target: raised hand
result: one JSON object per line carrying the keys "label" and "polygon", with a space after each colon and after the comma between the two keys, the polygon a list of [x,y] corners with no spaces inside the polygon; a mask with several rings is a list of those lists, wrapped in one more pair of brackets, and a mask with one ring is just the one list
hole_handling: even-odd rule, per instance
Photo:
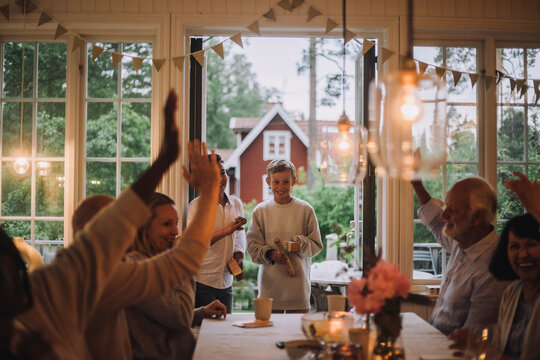
{"label": "raised hand", "polygon": [[208,158],[206,144],[197,139],[188,143],[188,153],[191,172],[183,165],[183,175],[184,177],[192,187],[196,188],[201,195],[210,192],[214,192],[217,194],[219,191],[219,186],[221,178],[220,173],[220,169],[217,163],[213,150],[210,159]]}
{"label": "raised hand", "polygon": [[227,314],[227,309],[225,305],[218,300],[214,300],[213,302],[203,307],[203,317],[206,318],[220,318],[222,315],[225,319]]}
{"label": "raised hand", "polygon": [[504,183],[505,186],[517,195],[518,198],[528,212],[531,213],[540,223],[540,186],[537,179],[531,182],[523,173],[516,171],[512,172],[519,179],[513,179],[508,181]]}

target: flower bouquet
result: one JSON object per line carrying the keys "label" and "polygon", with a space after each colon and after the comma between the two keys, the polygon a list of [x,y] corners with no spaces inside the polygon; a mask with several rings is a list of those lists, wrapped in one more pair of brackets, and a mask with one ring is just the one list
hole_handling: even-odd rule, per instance
{"label": "flower bouquet", "polygon": [[430,304],[430,299],[424,296],[409,293],[411,285],[405,274],[400,273],[397,266],[380,259],[362,279],[353,279],[347,289],[349,304],[354,307],[356,313],[367,315],[369,328],[369,314],[374,314],[374,321],[377,327],[377,343],[373,353],[389,359],[398,359],[403,357],[403,351],[395,349],[395,341],[399,336],[402,328],[401,324],[400,307],[402,301],[406,299],[415,303],[424,304]]}

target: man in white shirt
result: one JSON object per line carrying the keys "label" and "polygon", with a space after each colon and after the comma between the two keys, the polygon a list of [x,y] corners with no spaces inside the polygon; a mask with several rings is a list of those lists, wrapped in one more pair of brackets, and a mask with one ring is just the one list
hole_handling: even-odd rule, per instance
{"label": "man in white shirt", "polygon": [[[226,265],[229,260],[235,259],[241,269],[246,245],[246,236],[243,227],[246,221],[241,200],[233,196],[225,194],[228,178],[222,165],[223,161],[220,156],[216,154],[217,162],[220,167],[221,179],[214,230],[211,242],[200,270],[195,277],[196,283],[195,308],[205,306],[219,299],[227,308],[227,313],[232,313],[233,293],[232,288],[233,276]],[[196,210],[199,206],[199,198],[195,198],[190,204],[188,209],[187,222],[190,223]]]}
{"label": "man in white shirt", "polygon": [[431,197],[420,181],[413,181],[412,185],[421,206],[418,210],[419,219],[427,226],[437,240],[451,255],[442,280],[440,293],[434,310],[430,320],[431,324],[447,335],[462,327],[466,327],[479,331],[488,325],[496,322],[501,295],[508,283],[499,281],[488,271],[488,266],[499,240],[496,230],[492,223],[495,218],[497,205],[496,194],[490,185],[481,178],[475,177],[459,181],[448,192],[444,202]]}

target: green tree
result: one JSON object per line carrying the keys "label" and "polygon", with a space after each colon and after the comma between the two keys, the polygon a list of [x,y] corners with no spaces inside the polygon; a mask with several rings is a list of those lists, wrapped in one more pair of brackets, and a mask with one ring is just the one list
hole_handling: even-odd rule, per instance
{"label": "green tree", "polygon": [[207,52],[206,64],[207,68],[206,118],[207,134],[207,145],[212,148],[231,149],[235,147],[236,141],[234,134],[229,128],[229,122],[232,117],[261,117],[266,109],[266,103],[269,97],[277,95],[276,89],[265,89],[257,82],[256,75],[251,69],[251,63],[246,59],[245,55],[232,52],[230,42],[226,42],[224,46],[225,50],[225,59],[221,59],[214,51]]}

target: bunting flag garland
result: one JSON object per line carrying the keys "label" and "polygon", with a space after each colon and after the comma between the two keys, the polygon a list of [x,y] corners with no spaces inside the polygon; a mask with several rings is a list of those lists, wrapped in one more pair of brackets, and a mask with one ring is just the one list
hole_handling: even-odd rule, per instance
{"label": "bunting flag garland", "polygon": [[179,56],[181,57],[174,57],[173,60],[174,63],[177,68],[181,71],[183,71],[184,62],[185,58],[184,56]]}
{"label": "bunting flag garland", "polygon": [[270,9],[267,13],[263,14],[263,18],[264,17],[272,21],[276,22],[277,20],[276,16],[273,9]]}
{"label": "bunting flag garland", "polygon": [[375,43],[370,41],[366,38],[363,39],[362,55],[365,55],[370,49],[374,47]]}
{"label": "bunting flag garland", "polygon": [[311,6],[310,6],[308,10],[308,16],[306,22],[309,22],[316,17],[323,14],[320,11],[315,8]]}
{"label": "bunting flag garland", "polygon": [[422,75],[426,72],[428,65],[429,64],[419,61],[417,61],[419,70],[419,74]]}
{"label": "bunting flag garland", "polygon": [[516,89],[517,93],[520,93],[525,81],[523,80],[525,79],[516,79]]}
{"label": "bunting flag garland", "polygon": [[10,8],[9,4],[7,5],[3,5],[5,6],[0,7],[0,11],[9,23],[10,17]]}
{"label": "bunting flag garland", "polygon": [[471,86],[473,89],[479,77],[479,74],[474,74],[468,73],[471,83]]}
{"label": "bunting flag garland", "polygon": [[157,72],[159,72],[165,62],[165,59],[152,59],[152,61]]}
{"label": "bunting flag garland", "polygon": [[439,79],[440,81],[445,74],[446,70],[446,69],[441,67],[437,67],[436,65],[435,70],[436,74]]}
{"label": "bunting flag garland", "polygon": [[[15,2],[24,14],[30,13],[37,9],[41,11],[37,27],[55,20],[57,24],[54,40],[58,39],[68,32],[73,36],[73,42],[72,51],[79,49],[88,41],[78,34],[70,31],[59,23],[38,4],[34,3],[35,0],[16,0]],[[521,98],[531,86],[533,86],[537,104],[540,97],[540,79],[517,79],[512,78],[500,70],[495,70],[495,76],[482,73],[485,88],[489,89],[494,82],[497,86],[504,77],[509,80],[511,92],[517,91]],[[274,4],[270,9],[260,16],[276,23],[277,19],[274,7],[278,6],[287,11],[291,12],[306,3],[307,7],[307,23],[315,18],[324,14],[305,0],[275,0]],[[144,60],[151,60],[158,73],[167,59],[155,59],[117,53],[92,44],[92,60],[95,61],[100,54],[106,51],[112,55],[114,69],[124,56],[131,58],[137,73]],[[442,78],[447,70],[452,72],[454,85],[455,87],[461,79],[463,74],[468,74],[471,82],[471,87],[475,86],[480,76],[478,73],[469,73],[451,69],[447,69],[415,60],[418,65],[418,73],[423,74],[429,66],[433,66],[438,77]],[[185,59],[191,55],[202,65],[204,65],[204,54],[206,48],[197,52],[169,58],[179,70],[183,71]],[[223,41],[231,40],[243,49],[242,33],[238,32],[229,38],[210,47],[224,60]],[[385,63],[395,52],[378,45],[380,49],[379,54],[379,66]],[[363,55],[377,44],[363,37],[362,46]],[[326,16],[326,35],[340,25]],[[261,37],[259,21],[255,20],[246,28]],[[10,3],[0,7],[0,12],[9,23],[10,20]],[[359,35],[345,28],[345,44],[357,37]],[[533,84],[528,84],[529,80],[532,80]]]}
{"label": "bunting flag garland", "polygon": [[96,61],[97,58],[105,49],[99,46],[95,45],[93,45],[92,50],[92,61]]}
{"label": "bunting flag garland", "polygon": [[325,34],[327,34],[332,30],[338,26],[339,24],[332,20],[333,19],[328,18],[327,21]]}
{"label": "bunting flag garland", "polygon": [[485,76],[485,75],[483,76],[484,80],[485,90],[488,91],[489,91],[495,79],[496,78],[489,76]]}
{"label": "bunting flag garland", "polygon": [[137,74],[141,66],[144,59],[145,58],[137,57],[133,57],[132,59],[134,70],[135,70]]}
{"label": "bunting flag garland", "polygon": [[83,39],[77,36],[75,36],[73,40],[72,51],[72,52],[78,49],[84,44],[87,42]]}
{"label": "bunting flag garland", "polygon": [[219,43],[211,47],[223,60],[224,58],[224,52],[223,43]]}
{"label": "bunting flag garland", "polygon": [[346,28],[345,40],[345,44],[346,44],[351,40],[357,37],[357,34],[347,29]]}
{"label": "bunting flag garland", "polygon": [[291,9],[293,10],[300,6],[304,3],[304,0],[292,0]]}
{"label": "bunting flag garland", "polygon": [[457,85],[461,78],[462,74],[462,73],[458,71],[452,70],[452,73],[454,82],[454,86],[458,86]]}
{"label": "bunting flag garland", "polygon": [[284,10],[291,11],[292,11],[292,7],[290,1],[291,0],[280,0],[277,5],[284,9]]}
{"label": "bunting flag garland", "polygon": [[241,33],[238,33],[231,37],[230,38],[231,42],[232,41],[242,48],[243,48],[242,37],[241,38]]}
{"label": "bunting flag garland", "polygon": [[194,52],[192,55],[201,66],[202,67],[204,67],[205,60],[204,55],[204,50],[199,50],[201,51]]}
{"label": "bunting flag garland", "polygon": [[384,64],[394,53],[391,51],[383,47],[381,53],[380,58],[381,64]]}
{"label": "bunting flag garland", "polygon": [[37,6],[35,4],[28,0],[18,0],[14,2],[19,6],[19,7],[23,13],[24,14],[30,13],[34,11],[35,10]]}
{"label": "bunting flag garland", "polygon": [[513,92],[516,86],[516,80],[514,78],[510,78],[510,82],[511,92]]}
{"label": "bunting flag garland", "polygon": [[54,36],[54,40],[56,40],[62,36],[66,33],[67,33],[67,29],[62,26],[63,25],[58,24],[56,32]]}
{"label": "bunting flag garland", "polygon": [[247,27],[250,31],[251,31],[259,36],[261,35],[258,23],[257,20]]}
{"label": "bunting flag garland", "polygon": [[113,69],[116,68],[116,67],[123,57],[123,54],[115,52],[111,52],[112,60],[112,67]]}
{"label": "bunting flag garland", "polygon": [[42,12],[40,16],[40,18],[37,26],[39,27],[40,26],[44,24],[52,21],[52,19],[49,15],[44,12]]}

